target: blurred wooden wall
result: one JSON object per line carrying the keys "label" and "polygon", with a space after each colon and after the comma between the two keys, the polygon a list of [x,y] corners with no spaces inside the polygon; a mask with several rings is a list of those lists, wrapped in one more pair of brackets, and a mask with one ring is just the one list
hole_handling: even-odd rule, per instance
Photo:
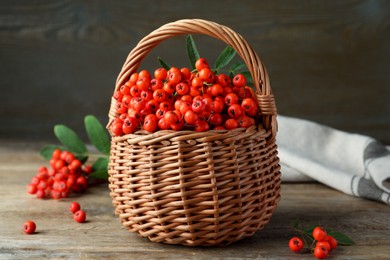
{"label": "blurred wooden wall", "polygon": [[[178,1],[171,0],[157,1],[104,1],[1,0],[0,8],[0,138],[45,140],[53,138],[52,129],[54,124],[63,123],[75,129],[84,137],[83,119],[86,114],[94,114],[105,124],[116,77],[128,53],[142,37],[165,23],[184,18],[204,18],[226,25],[244,36],[258,53],[268,69],[279,113],[309,119],[344,130],[369,135],[390,144],[390,0],[350,0],[328,1],[315,0],[279,1],[272,0]],[[158,66],[157,54],[177,66],[188,65],[183,37],[177,37],[161,44],[142,64],[143,68],[152,69]],[[224,46],[216,40],[201,36],[195,37],[202,55],[212,60]]]}

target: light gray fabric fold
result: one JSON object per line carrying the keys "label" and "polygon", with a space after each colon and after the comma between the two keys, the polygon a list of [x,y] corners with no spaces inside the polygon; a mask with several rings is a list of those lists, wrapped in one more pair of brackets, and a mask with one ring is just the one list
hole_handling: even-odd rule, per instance
{"label": "light gray fabric fold", "polygon": [[278,115],[278,130],[277,141],[279,154],[282,170],[282,181],[287,182],[317,181],[350,195],[370,199],[381,201],[390,205],[390,150],[385,146],[376,140],[367,136],[345,132],[310,121],[306,120]]}

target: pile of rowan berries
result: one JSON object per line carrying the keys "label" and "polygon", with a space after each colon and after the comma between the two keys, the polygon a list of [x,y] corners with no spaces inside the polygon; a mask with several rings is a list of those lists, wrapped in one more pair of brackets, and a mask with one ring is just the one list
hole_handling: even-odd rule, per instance
{"label": "pile of rowan berries", "polygon": [[[319,226],[318,226],[313,229],[312,233],[313,241],[311,248],[312,252],[316,258],[321,259],[322,259],[326,258],[329,254],[329,252],[336,248],[338,244],[337,240],[333,237],[332,236],[327,234],[326,230]],[[289,247],[291,251],[295,252],[299,252],[303,249],[304,245],[304,244],[303,240],[299,237],[294,237],[289,240]]]}
{"label": "pile of rowan berries", "polygon": [[92,167],[89,165],[84,165],[80,160],[76,158],[74,154],[66,150],[54,149],[50,162],[50,169],[43,165],[38,169],[38,173],[33,177],[27,187],[27,192],[41,199],[48,198],[59,199],[68,197],[69,194],[73,192],[79,193],[85,191],[88,186],[88,176],[92,171]]}
{"label": "pile of rowan berries", "polygon": [[195,64],[195,70],[191,71],[185,67],[180,69],[176,67],[166,69],[162,67],[155,70],[153,76],[146,70],[133,73],[127,82],[114,92],[113,96],[116,101],[116,111],[118,115],[111,125],[110,130],[116,136],[133,133],[141,129],[151,132],[162,130],[185,130],[206,131],[212,129],[218,130],[225,129],[230,130],[236,128],[247,128],[257,123],[259,110],[253,90],[248,86],[246,77],[242,74],[237,74],[231,77],[223,73],[216,74],[210,67],[208,61],[204,58],[199,58]]}

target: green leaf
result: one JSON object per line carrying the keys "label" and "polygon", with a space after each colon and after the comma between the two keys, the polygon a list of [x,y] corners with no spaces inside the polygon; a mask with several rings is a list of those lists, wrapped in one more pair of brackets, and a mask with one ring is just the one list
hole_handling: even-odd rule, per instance
{"label": "green leaf", "polygon": [[54,133],[55,135],[58,139],[65,147],[65,148],[71,152],[75,153],[77,155],[82,155],[87,153],[87,149],[84,143],[74,131],[68,127],[64,125],[56,125],[54,128]]}
{"label": "green leaf", "polygon": [[222,68],[229,64],[229,62],[233,59],[236,54],[236,51],[231,46],[227,46],[220,54],[217,59],[215,64],[215,68],[218,69]]}
{"label": "green leaf", "polygon": [[235,63],[230,66],[230,70],[235,74],[239,73],[242,69],[247,69],[246,65],[243,61],[239,61]]}
{"label": "green leaf", "polygon": [[49,161],[52,157],[54,150],[58,149],[63,150],[64,148],[60,146],[56,145],[47,145],[43,147],[42,147],[39,152],[41,156],[45,159]]}
{"label": "green leaf", "polygon": [[88,176],[94,178],[99,179],[108,179],[109,175],[108,176],[108,171],[106,170],[99,170],[95,171]]}
{"label": "green leaf", "polygon": [[109,159],[106,157],[101,157],[97,159],[92,165],[93,172],[89,176],[93,177],[91,178],[103,179],[107,179],[108,177],[108,165]]}
{"label": "green leaf", "polygon": [[199,53],[196,46],[195,42],[192,36],[193,35],[188,35],[186,39],[186,42],[187,52],[190,62],[190,66],[191,64],[192,69],[195,69],[195,63],[200,57]]}
{"label": "green leaf", "polygon": [[157,58],[161,66],[167,70],[168,70],[172,67],[169,65],[165,62],[159,57]]}
{"label": "green leaf", "polygon": [[84,118],[84,122],[87,134],[91,143],[95,146],[97,150],[104,154],[109,155],[110,153],[110,139],[107,131],[102,125],[96,117],[92,115],[88,115]]}
{"label": "green leaf", "polygon": [[94,171],[101,170],[106,170],[108,169],[108,165],[109,159],[105,157],[101,157],[97,159],[92,165],[92,167]]}
{"label": "green leaf", "polygon": [[355,242],[349,237],[343,233],[338,231],[329,231],[328,234],[334,237],[337,241],[339,245],[342,245],[346,246],[353,245]]}

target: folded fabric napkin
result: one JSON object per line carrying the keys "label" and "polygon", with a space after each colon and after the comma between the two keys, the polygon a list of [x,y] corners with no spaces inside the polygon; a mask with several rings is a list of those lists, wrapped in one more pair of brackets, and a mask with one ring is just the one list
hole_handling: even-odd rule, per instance
{"label": "folded fabric napkin", "polygon": [[277,141],[280,161],[282,169],[282,181],[289,182],[317,181],[350,195],[384,202],[390,205],[390,150],[378,141],[370,137],[362,135],[349,133],[345,132],[310,121],[278,115],[278,130]]}

